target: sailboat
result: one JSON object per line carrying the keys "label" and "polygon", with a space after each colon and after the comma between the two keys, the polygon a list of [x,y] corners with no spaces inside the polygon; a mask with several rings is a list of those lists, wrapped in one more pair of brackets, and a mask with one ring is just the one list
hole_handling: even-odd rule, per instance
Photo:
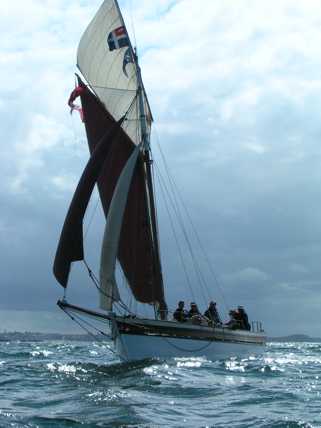
{"label": "sailboat", "polygon": [[[255,330],[231,329],[224,325],[204,322],[179,322],[171,318],[167,307],[160,252],[152,167],[152,154],[150,141],[153,118],[142,78],[137,52],[133,47],[122,15],[117,0],[105,0],[81,37],[77,54],[77,65],[82,77],[77,75],[77,84],[69,99],[71,110],[78,110],[84,123],[89,146],[90,156],[74,194],[65,219],[55,257],[53,271],[56,278],[66,292],[72,263],[81,261],[85,263],[89,274],[99,291],[100,309],[94,310],[78,306],[68,302],[65,293],[62,300],[57,305],[67,313],[82,314],[107,323],[105,334],[110,336],[121,359],[127,361],[148,358],[199,356],[215,359],[247,352],[258,352],[264,348],[265,334],[260,324]],[[97,186],[106,221],[102,242],[99,275],[97,279],[85,260],[83,228],[84,217],[95,186]],[[134,299],[138,302],[154,307],[154,317],[143,317],[131,311],[122,300],[117,282],[116,267],[118,262]],[[81,99],[81,106],[76,104],[77,97]]]}

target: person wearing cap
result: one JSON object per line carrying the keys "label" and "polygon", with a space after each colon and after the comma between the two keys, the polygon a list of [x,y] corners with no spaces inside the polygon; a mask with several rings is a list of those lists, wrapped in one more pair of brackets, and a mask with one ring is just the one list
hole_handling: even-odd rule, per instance
{"label": "person wearing cap", "polygon": [[221,320],[216,306],[216,302],[211,301],[209,304],[208,309],[204,312],[204,316],[210,321],[215,324],[220,324],[221,322]]}
{"label": "person wearing cap", "polygon": [[200,313],[196,304],[197,303],[192,302],[190,305],[190,309],[188,313],[188,317],[191,318],[194,316],[198,315],[199,317]]}
{"label": "person wearing cap", "polygon": [[186,311],[184,308],[184,301],[179,301],[178,304],[178,306],[173,315],[174,319],[179,322],[185,322],[188,316]]}

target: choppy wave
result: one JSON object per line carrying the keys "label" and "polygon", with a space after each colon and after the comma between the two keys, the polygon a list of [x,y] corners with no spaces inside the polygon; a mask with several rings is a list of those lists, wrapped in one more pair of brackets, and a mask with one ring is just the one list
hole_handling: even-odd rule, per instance
{"label": "choppy wave", "polygon": [[283,427],[321,427],[320,395],[321,391],[321,343],[270,343],[264,355],[216,361],[209,361],[204,358],[180,358],[165,360],[148,360],[132,363],[121,363],[114,354],[110,343],[70,342],[6,342],[0,343],[0,427],[164,427]]}

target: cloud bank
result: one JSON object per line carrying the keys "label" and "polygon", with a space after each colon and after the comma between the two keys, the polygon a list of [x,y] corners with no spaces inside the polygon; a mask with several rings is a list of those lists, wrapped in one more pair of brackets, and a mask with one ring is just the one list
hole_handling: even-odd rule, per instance
{"label": "cloud bank", "polygon": [[[320,277],[321,232],[320,209],[321,108],[320,47],[321,1],[313,0],[308,2],[231,0],[202,0],[202,6],[191,0],[172,1],[166,0],[120,1],[130,31],[137,42],[144,79],[155,119],[153,139],[155,163],[163,172],[158,141],[187,206],[224,294],[223,299],[196,243],[195,252],[208,283],[213,285],[210,291],[221,307],[244,304],[253,319],[262,319],[270,335],[296,331],[318,334],[321,290]],[[61,293],[50,271],[60,230],[73,190],[88,156],[83,129],[76,116],[70,117],[66,102],[73,86],[77,43],[87,24],[99,6],[101,1],[28,0],[22,3],[4,2],[1,6],[0,75],[2,83],[0,91],[1,128],[0,249],[2,271],[1,306],[2,310],[51,310]],[[186,281],[157,178],[161,240],[166,287],[171,305],[179,298],[193,299],[186,287]],[[82,303],[97,297],[89,287],[81,267],[74,267],[70,292]],[[97,242],[102,220],[96,219],[86,245],[93,264],[98,253]],[[188,273],[197,297],[202,300],[202,290],[190,268]],[[96,208],[93,200],[86,223]],[[188,265],[188,251],[183,247]]]}

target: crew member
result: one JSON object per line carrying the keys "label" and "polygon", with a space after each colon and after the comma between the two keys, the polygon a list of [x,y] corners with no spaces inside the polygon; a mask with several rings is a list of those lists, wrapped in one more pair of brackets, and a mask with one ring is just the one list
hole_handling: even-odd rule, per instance
{"label": "crew member", "polygon": [[196,304],[197,303],[192,302],[190,305],[190,309],[188,313],[188,317],[191,318],[194,316],[198,315],[199,317],[200,313]]}
{"label": "crew member", "polygon": [[249,331],[251,330],[250,324],[248,320],[248,316],[243,306],[238,306],[238,313],[242,324],[242,328]]}
{"label": "crew member", "polygon": [[221,322],[221,320],[216,306],[216,302],[211,301],[207,310],[204,312],[204,316],[215,324],[220,324]]}
{"label": "crew member", "polygon": [[188,316],[186,311],[184,308],[184,301],[180,301],[179,300],[177,309],[175,311],[173,316],[176,321],[181,322],[185,322]]}
{"label": "crew member", "polygon": [[229,328],[235,330],[240,328],[240,323],[237,316],[237,311],[233,310],[230,310],[229,313],[230,319],[225,325]]}

